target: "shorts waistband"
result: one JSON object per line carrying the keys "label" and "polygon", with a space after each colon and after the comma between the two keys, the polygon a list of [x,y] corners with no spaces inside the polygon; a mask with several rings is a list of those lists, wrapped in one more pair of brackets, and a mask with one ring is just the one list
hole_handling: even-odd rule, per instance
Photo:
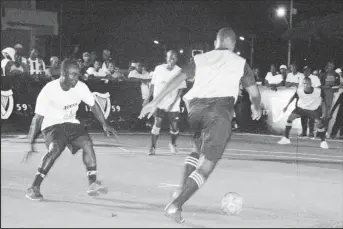
{"label": "shorts waistband", "polygon": [[234,104],[235,100],[235,98],[233,97],[215,97],[211,98],[194,98],[191,100],[190,101],[190,106],[196,104],[206,104],[219,103]]}

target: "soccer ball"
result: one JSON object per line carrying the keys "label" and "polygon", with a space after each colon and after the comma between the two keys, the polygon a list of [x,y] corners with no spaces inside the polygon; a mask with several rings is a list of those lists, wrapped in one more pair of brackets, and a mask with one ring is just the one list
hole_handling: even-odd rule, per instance
{"label": "soccer ball", "polygon": [[228,192],[230,193],[225,194],[221,201],[221,210],[222,210],[224,214],[231,215],[238,215],[242,210],[244,203],[243,199],[239,194],[232,192]]}

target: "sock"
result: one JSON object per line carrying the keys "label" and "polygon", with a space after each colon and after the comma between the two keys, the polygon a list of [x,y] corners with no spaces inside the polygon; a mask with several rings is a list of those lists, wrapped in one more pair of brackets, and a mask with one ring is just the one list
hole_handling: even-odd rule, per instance
{"label": "sock", "polygon": [[205,179],[204,176],[203,176],[196,171],[194,171],[188,178],[184,187],[181,193],[173,202],[174,205],[180,209],[189,198],[194,195],[195,192],[205,183]]}
{"label": "sock", "polygon": [[41,184],[46,175],[47,172],[43,171],[40,167],[37,172],[34,180],[32,186],[36,187],[40,187]]}
{"label": "sock", "polygon": [[156,148],[156,146],[159,135],[152,134],[151,141],[151,148]]}
{"label": "sock", "polygon": [[184,170],[182,179],[181,183],[182,187],[184,187],[188,178],[190,175],[196,168],[198,164],[199,158],[199,154],[196,152],[192,152],[185,160]]}
{"label": "sock", "polygon": [[301,117],[302,132],[302,135],[307,135],[308,118],[306,116],[304,117],[305,116]]}
{"label": "sock", "polygon": [[179,131],[173,132],[174,131],[170,131],[171,135],[171,143],[174,145],[176,145],[176,141],[178,136]]}
{"label": "sock", "polygon": [[95,166],[93,167],[87,167],[87,173],[89,184],[90,185],[96,181],[97,175],[97,171]]}
{"label": "sock", "polygon": [[289,138],[290,132],[292,128],[292,123],[287,122],[285,130],[285,136],[288,140]]}

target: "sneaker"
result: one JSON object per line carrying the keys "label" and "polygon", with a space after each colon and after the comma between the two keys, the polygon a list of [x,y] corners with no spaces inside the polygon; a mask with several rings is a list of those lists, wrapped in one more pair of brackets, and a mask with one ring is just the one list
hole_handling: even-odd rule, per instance
{"label": "sneaker", "polygon": [[320,144],[320,147],[324,149],[329,149],[329,147],[326,141],[322,141]]}
{"label": "sneaker", "polygon": [[182,210],[181,209],[176,207],[173,203],[172,201],[171,203],[167,205],[164,211],[165,211],[165,215],[173,220],[178,223],[184,223],[185,221],[182,216],[181,214]]}
{"label": "sneaker", "polygon": [[149,155],[151,156],[156,155],[156,149],[152,147],[151,147],[148,154]]}
{"label": "sneaker", "polygon": [[287,137],[282,137],[280,141],[277,143],[283,145],[290,144],[291,143],[290,139],[286,138]]}
{"label": "sneaker", "polygon": [[176,145],[174,145],[171,143],[169,143],[169,146],[171,153],[176,154],[178,153],[178,149],[177,151]]}
{"label": "sneaker", "polygon": [[313,132],[312,132],[310,133],[309,133],[308,137],[310,138],[314,138],[315,137]]}
{"label": "sneaker", "polygon": [[301,137],[307,137],[307,134],[306,133],[302,133],[297,136]]}
{"label": "sneaker", "polygon": [[32,186],[34,187],[31,187],[27,190],[26,197],[31,200],[42,200],[43,198],[43,196],[40,192],[40,188],[38,187]]}
{"label": "sneaker", "polygon": [[93,182],[89,187],[87,190],[87,194],[90,196],[98,196],[100,194],[105,194],[105,196],[108,192],[108,188],[102,185],[101,186],[101,182],[97,180],[98,181]]}

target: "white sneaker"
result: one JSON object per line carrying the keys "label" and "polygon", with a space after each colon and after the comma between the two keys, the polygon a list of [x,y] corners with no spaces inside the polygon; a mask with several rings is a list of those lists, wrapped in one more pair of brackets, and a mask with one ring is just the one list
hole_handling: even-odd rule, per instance
{"label": "white sneaker", "polygon": [[177,147],[176,149],[176,145],[174,145],[171,143],[169,143],[169,146],[170,150],[173,154],[177,154],[178,152]]}
{"label": "white sneaker", "polygon": [[291,143],[290,139],[286,138],[287,137],[282,137],[280,141],[278,141],[278,144],[284,145],[289,144]]}
{"label": "white sneaker", "polygon": [[320,144],[320,147],[324,149],[329,149],[329,147],[326,141],[322,141]]}

